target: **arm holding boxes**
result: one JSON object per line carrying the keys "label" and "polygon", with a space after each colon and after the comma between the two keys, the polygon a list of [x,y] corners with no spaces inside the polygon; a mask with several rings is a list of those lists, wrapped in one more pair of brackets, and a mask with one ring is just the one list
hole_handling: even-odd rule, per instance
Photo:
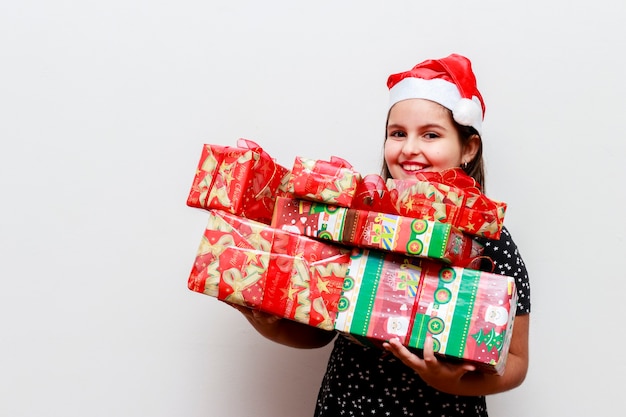
{"label": "arm holding boxes", "polygon": [[272,341],[283,345],[295,348],[308,349],[319,348],[325,346],[335,338],[336,332],[330,331],[307,325],[274,315],[260,311],[233,304],[233,307],[240,311],[259,334]]}

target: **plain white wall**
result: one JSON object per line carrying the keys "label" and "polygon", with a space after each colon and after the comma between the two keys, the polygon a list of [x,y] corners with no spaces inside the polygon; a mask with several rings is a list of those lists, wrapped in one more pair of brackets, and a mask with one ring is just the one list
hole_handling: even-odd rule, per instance
{"label": "plain white wall", "polygon": [[531,367],[523,387],[488,399],[492,416],[622,416],[624,362],[621,353],[626,235],[623,218],[626,92],[624,54],[626,3],[619,1],[448,1],[444,2],[388,1],[154,1],[4,0],[0,6],[0,416],[236,416],[289,417],[310,416],[329,350],[292,350],[261,339],[236,311],[212,298],[188,291],[187,279],[207,216],[203,211],[186,207],[185,201],[203,143],[234,144],[238,136],[255,140],[286,167],[296,155],[324,159],[336,154],[350,161],[364,174],[378,171],[387,98],[386,77],[424,59],[458,52],[471,56],[487,106],[485,134],[489,195],[510,204],[506,220],[530,269],[532,286]]}

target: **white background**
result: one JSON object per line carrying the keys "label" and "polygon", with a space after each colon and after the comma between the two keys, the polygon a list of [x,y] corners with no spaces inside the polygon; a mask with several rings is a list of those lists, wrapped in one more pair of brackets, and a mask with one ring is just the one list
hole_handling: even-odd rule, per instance
{"label": "white background", "polygon": [[310,416],[329,350],[293,350],[272,343],[255,334],[238,312],[217,300],[187,290],[187,279],[207,217],[206,212],[184,205],[203,143],[233,144],[241,136],[258,142],[283,165],[290,166],[297,155],[325,159],[334,154],[348,160],[362,173],[378,173],[387,100],[386,76],[407,69],[422,60],[458,52],[471,57],[487,107],[484,137],[488,170],[487,194],[509,204],[506,221],[530,269],[532,286],[531,359],[527,381],[516,390],[489,398],[491,416],[623,416],[624,366],[622,349],[625,283],[625,158],[626,68],[624,53],[626,7],[624,1],[437,1],[298,1],[106,0],[0,0],[0,416],[118,416]]}

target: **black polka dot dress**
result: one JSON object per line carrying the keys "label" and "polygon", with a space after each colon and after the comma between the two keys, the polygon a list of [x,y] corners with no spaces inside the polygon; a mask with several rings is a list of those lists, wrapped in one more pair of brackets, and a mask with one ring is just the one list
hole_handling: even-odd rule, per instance
{"label": "black polka dot dress", "polygon": [[[434,417],[475,416],[487,416],[485,396],[471,397],[446,394],[428,386],[417,374],[393,356],[380,349],[362,346],[340,335],[335,342],[318,396],[315,412],[315,417],[368,416],[430,416]],[[519,295],[516,315],[530,314],[530,289],[527,271],[522,259],[507,229],[503,228],[500,240],[480,240],[485,246],[484,254],[494,262],[484,262],[480,268],[515,278]]]}

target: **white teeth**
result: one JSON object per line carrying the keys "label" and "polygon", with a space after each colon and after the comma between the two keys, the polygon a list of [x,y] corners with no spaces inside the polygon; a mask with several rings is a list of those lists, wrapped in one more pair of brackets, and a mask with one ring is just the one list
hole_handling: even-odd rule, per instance
{"label": "white teeth", "polygon": [[410,166],[403,166],[403,169],[407,171],[417,171],[423,168],[420,166],[416,166],[412,165]]}

